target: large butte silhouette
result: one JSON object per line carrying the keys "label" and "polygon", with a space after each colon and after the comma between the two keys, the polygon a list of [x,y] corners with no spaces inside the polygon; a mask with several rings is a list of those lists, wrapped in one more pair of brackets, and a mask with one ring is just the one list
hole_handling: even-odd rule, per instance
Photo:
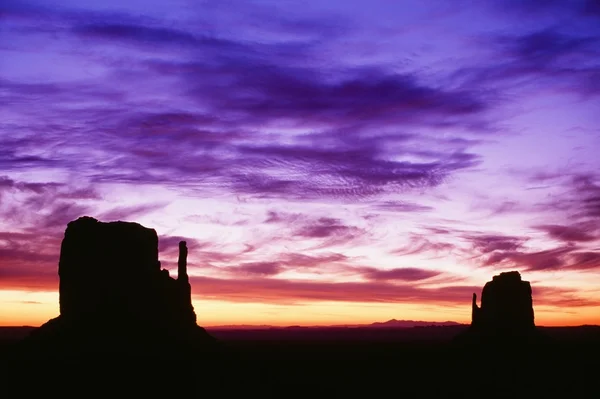
{"label": "large butte silhouette", "polygon": [[159,259],[157,231],[132,222],[102,222],[87,216],[68,223],[62,242],[58,270],[60,281],[59,286],[60,316],[50,320],[32,333],[24,342],[26,348],[34,352],[62,356],[116,353],[122,354],[165,355],[188,354],[195,350],[214,349],[217,341],[196,323],[196,316],[191,300],[191,288],[187,272],[187,248],[185,240],[179,243],[178,275],[176,280],[169,276],[168,270],[162,269]]}
{"label": "large butte silhouette", "polygon": [[481,306],[477,306],[477,296],[474,292],[472,299],[472,321],[468,330],[456,338],[459,342],[493,343],[500,341],[511,341],[515,343],[527,343],[536,342],[545,337],[535,327],[532,291],[530,282],[522,280],[520,273],[516,271],[510,271],[501,273],[485,284],[481,296]]}

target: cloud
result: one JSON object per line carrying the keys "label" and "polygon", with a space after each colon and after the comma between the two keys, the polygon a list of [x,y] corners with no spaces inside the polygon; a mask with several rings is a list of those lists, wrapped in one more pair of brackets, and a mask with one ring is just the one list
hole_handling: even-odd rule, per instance
{"label": "cloud", "polygon": [[186,46],[188,47],[202,45],[205,41],[187,32],[175,29],[120,23],[108,23],[85,24],[76,26],[72,29],[75,34],[84,38],[123,42],[130,42],[135,45],[152,47],[159,46],[165,46],[171,48],[174,46]]}
{"label": "cloud", "polygon": [[517,212],[525,212],[530,211],[530,208],[523,205],[516,201],[509,200],[507,201],[503,201],[497,204],[492,205],[493,207],[492,212],[491,210],[490,216],[493,216],[509,214]]}
{"label": "cloud", "polygon": [[367,279],[378,281],[406,281],[410,282],[426,280],[430,278],[435,277],[441,274],[441,272],[430,270],[415,268],[397,268],[385,270],[374,268],[360,268],[359,269]]}
{"label": "cloud", "polygon": [[593,234],[597,228],[597,226],[574,226],[552,225],[542,225],[537,227],[538,229],[546,232],[551,238],[562,241],[569,242],[587,242],[596,240],[600,238]]}
{"label": "cloud", "polygon": [[585,0],[584,3],[583,10],[582,8],[583,13],[581,14],[595,17],[600,17],[600,5],[597,0]]}
{"label": "cloud", "polygon": [[354,226],[347,225],[339,219],[326,217],[322,217],[315,220],[307,220],[304,224],[297,227],[292,227],[292,239],[297,240],[314,240],[319,243],[310,249],[321,249],[334,246],[347,245],[360,242],[365,240],[368,234],[365,229]]}
{"label": "cloud", "polygon": [[470,66],[457,70],[454,76],[463,82],[467,87],[483,84],[490,88],[504,89],[520,89],[541,83],[546,89],[560,90],[585,96],[596,96],[600,94],[600,85],[596,84],[599,64],[595,61],[600,55],[600,30],[592,31],[563,29],[566,33],[555,27],[544,27],[533,31],[515,32],[508,35],[504,34],[492,35],[486,39],[486,47],[492,51],[500,62],[491,65],[486,61],[478,66]]}
{"label": "cloud", "polygon": [[505,251],[501,251],[495,252],[489,256],[485,262],[485,265],[501,266],[508,262],[509,267],[516,265],[528,271],[539,271],[563,269],[568,266],[566,256],[574,249],[568,246],[533,252]]}
{"label": "cloud", "polygon": [[269,276],[273,276],[278,274],[283,271],[282,266],[277,262],[250,262],[246,263],[243,263],[233,268],[232,272],[238,275],[250,275]]}
{"label": "cloud", "polygon": [[289,224],[302,218],[302,214],[292,214],[288,213],[269,210],[267,213],[267,217],[264,222],[268,224],[279,223],[284,223]]}
{"label": "cloud", "polygon": [[36,268],[31,267],[26,271],[16,271],[10,267],[18,267],[18,264],[13,264],[8,267],[3,264],[0,271],[0,287],[5,290],[15,290],[34,291],[53,292],[58,290],[59,280],[58,274],[55,270],[51,270],[45,266]]}
{"label": "cloud", "polygon": [[308,271],[312,273],[322,274],[351,273],[355,271],[352,266],[352,259],[340,253],[332,252],[308,252],[302,253],[286,252],[275,255],[259,257],[266,260],[255,261],[256,255],[256,247],[236,253],[228,253],[199,251],[194,257],[198,266],[202,267],[213,264],[219,264],[219,267],[212,267],[211,274],[221,275],[230,278],[246,278],[253,275],[260,275],[266,278],[275,276],[286,271]]}
{"label": "cloud", "polygon": [[200,250],[204,248],[209,246],[209,244],[190,237],[167,235],[158,235],[159,249],[159,253],[165,253],[174,251],[178,251],[180,241],[185,241],[188,249],[193,250]]}
{"label": "cloud", "polygon": [[[438,271],[415,268],[402,268],[383,270],[371,267],[353,267],[345,255],[333,253],[310,254],[285,253],[276,261],[250,262],[238,262],[238,265],[209,271],[219,272],[226,278],[191,276],[196,298],[215,299],[236,302],[252,302],[290,304],[316,301],[372,302],[379,303],[426,303],[466,307],[472,292],[478,292],[482,287],[440,285],[451,281],[446,278],[436,279],[445,275]],[[19,289],[31,291],[55,291],[58,287],[58,255],[57,250],[61,237],[39,236],[34,233],[0,232],[0,284],[3,289]],[[543,264],[544,260],[560,257],[582,269],[588,270],[600,267],[600,258],[597,252],[586,252],[568,248],[561,251],[549,251],[528,254],[512,252],[503,254],[521,265],[530,266],[530,270],[542,270],[555,267],[552,263]],[[365,282],[345,283],[299,280],[285,280],[276,277],[282,271],[291,269],[314,268],[321,270],[330,265],[339,265],[345,271],[353,271],[366,278]],[[556,289],[534,286],[534,300],[537,305],[560,306],[598,306],[596,302],[579,297],[576,290]],[[235,256],[221,256],[219,260],[229,262],[235,261]],[[201,270],[207,271],[202,254],[196,255],[203,260]],[[182,237],[170,236],[170,241],[178,241]],[[426,287],[419,284],[436,282]]]}
{"label": "cloud", "polygon": [[106,221],[131,220],[165,208],[168,203],[164,202],[160,202],[156,203],[142,204],[131,206],[120,206],[101,213],[97,217],[98,220]]}
{"label": "cloud", "polygon": [[533,285],[532,288],[532,294],[534,303],[534,307],[537,305],[553,306],[562,308],[571,307],[585,307],[594,306],[592,307],[600,306],[600,301],[594,299],[590,299],[577,295],[577,291],[572,289]]}
{"label": "cloud", "polygon": [[318,238],[343,237],[354,238],[358,229],[345,225],[341,220],[333,218],[321,217],[311,224],[308,224],[300,228],[296,231],[296,235],[307,238]]}
{"label": "cloud", "polygon": [[597,269],[600,265],[598,261],[599,252],[595,251],[587,251],[572,245],[558,247],[544,250],[534,251],[496,251],[485,258],[483,265],[506,268],[512,268],[516,267],[526,271],[546,271],[569,270],[577,271]]}
{"label": "cloud", "polygon": [[[222,109],[227,102],[232,109],[254,118],[277,119],[288,118],[297,120],[305,119],[313,123],[330,121],[347,124],[374,121],[381,123],[423,124],[427,125],[444,121],[459,124],[455,117],[462,116],[477,115],[485,111],[488,105],[484,100],[477,98],[475,93],[446,91],[432,88],[419,83],[416,77],[408,75],[388,75],[382,72],[372,71],[359,71],[347,80],[337,83],[328,83],[318,79],[315,71],[304,69],[265,64],[262,69],[257,65],[243,65],[237,73],[244,71],[248,74],[245,80],[237,82],[236,90],[255,94],[251,97],[237,98],[232,94],[220,91],[221,98],[216,97],[210,102]],[[197,94],[197,90],[189,94]]]}
{"label": "cloud", "polygon": [[597,43],[598,38],[582,36],[569,36],[562,34],[554,29],[546,29],[515,37],[500,38],[499,42],[511,56],[521,61],[523,66],[528,65],[542,70],[551,65],[567,58],[573,55],[585,55],[585,51],[592,51],[593,46]]}
{"label": "cloud", "polygon": [[75,203],[60,202],[53,206],[48,213],[43,216],[39,223],[35,223],[41,228],[63,228],[71,221],[83,216],[90,211],[90,207],[83,205],[79,205]]}
{"label": "cloud", "polygon": [[[80,152],[76,156],[56,158],[43,155],[23,155],[23,140],[29,140],[27,133],[19,133],[20,137],[8,142],[0,161],[7,165],[7,170],[25,167],[53,167],[78,171],[93,182],[106,182],[153,183],[232,191],[237,194],[310,200],[323,198],[348,200],[402,191],[414,187],[434,187],[442,183],[451,173],[477,165],[481,161],[476,154],[466,152],[460,145],[446,142],[444,150],[423,152],[413,149],[421,139],[415,135],[408,143],[404,135],[373,135],[368,133],[376,127],[364,122],[344,133],[338,130],[349,122],[342,120],[303,137],[292,137],[292,143],[282,144],[286,140],[283,136],[268,144],[260,144],[267,136],[251,127],[248,122],[240,121],[234,126],[215,108],[215,114],[220,118],[207,117],[205,113],[143,113],[124,104],[117,114],[102,116],[110,110],[92,109],[78,114],[79,122],[86,126],[97,126],[97,130],[86,135],[72,135],[60,120],[54,126],[54,132],[47,136],[50,146],[52,138],[71,137],[70,141],[64,143],[63,151],[78,147]],[[61,115],[61,106],[67,99],[55,98],[52,107],[56,108],[54,115]],[[94,166],[100,161],[112,172],[100,174]],[[89,137],[98,136],[94,144],[94,151],[82,150],[90,146]],[[394,160],[400,156],[411,157],[412,161]],[[255,113],[248,111],[248,118],[260,119]],[[81,89],[70,87],[68,93],[78,93]],[[264,115],[265,122],[278,119]],[[32,150],[41,144],[30,141]],[[248,137],[253,137],[253,145],[247,144]],[[86,106],[85,98],[75,100]],[[30,90],[24,86],[11,90]],[[118,158],[108,154],[121,154]],[[300,142],[310,137],[310,142]],[[23,131],[30,130],[24,124]],[[94,98],[91,92],[88,99]]]}
{"label": "cloud", "polygon": [[[235,302],[247,302],[285,304],[295,304],[316,301],[366,302],[375,303],[418,303],[437,304],[443,306],[458,306],[466,308],[473,292],[479,292],[483,287],[469,286],[446,286],[424,288],[417,285],[391,283],[386,279],[379,279],[368,282],[354,283],[338,283],[264,278],[261,273],[256,273],[260,278],[249,277],[232,279],[192,276],[191,280],[194,297],[198,299],[212,299]],[[6,267],[4,261],[0,270],[0,284],[5,289],[24,289],[30,291],[56,291],[58,287],[57,263],[43,267],[24,264],[14,268]],[[579,297],[576,290],[562,289],[533,285],[534,305],[560,306],[561,307],[598,306],[599,302]],[[257,271],[262,268],[255,265]]]}
{"label": "cloud", "polygon": [[420,288],[410,285],[398,285],[382,282],[360,283],[339,283],[273,279],[219,279],[204,277],[192,277],[192,284],[203,298],[212,299],[218,299],[239,302],[283,303],[287,304],[312,301],[378,302],[391,303],[412,303],[419,302],[436,303],[450,305],[464,304],[467,297],[467,302],[475,287],[455,286],[439,288]]}
{"label": "cloud", "polygon": [[546,14],[554,16],[560,15],[575,20],[581,20],[582,17],[594,19],[600,16],[600,9],[597,0],[577,0],[573,1],[553,0],[495,0],[488,3],[494,10],[515,15],[519,15],[529,17],[534,17]]}
{"label": "cloud", "polygon": [[430,206],[427,206],[409,202],[401,201],[386,201],[375,204],[373,208],[377,210],[385,211],[398,212],[425,212],[432,211],[434,208]]}
{"label": "cloud", "polygon": [[595,220],[600,220],[600,175],[596,173],[597,174],[580,174],[573,177],[572,182],[572,192],[575,199],[580,201],[575,203],[579,208],[578,216]]}
{"label": "cloud", "polygon": [[284,237],[295,241],[304,239],[309,240],[316,240],[321,242],[320,248],[338,245],[343,245],[364,240],[370,234],[365,228],[347,224],[343,219],[322,216],[320,217],[309,214],[284,212],[278,211],[268,211],[264,223],[269,224],[277,224],[286,230],[279,230],[280,238]]}
{"label": "cloud", "polygon": [[42,183],[20,182],[14,180],[6,176],[0,176],[0,191],[3,191],[11,189],[15,189],[19,191],[31,192],[37,194],[42,194],[48,191],[53,191],[62,184],[57,183],[48,182]]}
{"label": "cloud", "polygon": [[561,245],[543,249],[527,246],[531,238],[498,234],[465,234],[461,236],[471,247],[463,252],[469,257],[482,260],[480,265],[501,268],[515,268],[525,271],[589,270],[595,269],[599,265],[596,261],[597,250],[588,248],[589,244],[595,242],[598,238],[589,233],[594,228],[594,224],[581,224],[573,226],[553,225],[539,225],[534,228],[546,233],[550,238],[560,241]]}
{"label": "cloud", "polygon": [[[427,302],[463,302],[473,288],[450,287],[445,290],[420,289],[415,286],[399,286],[382,282],[388,280],[409,281],[413,282],[427,278],[427,274],[437,274],[416,269],[406,269],[402,272],[396,271],[386,275],[373,268],[359,270],[378,283],[340,283],[306,282],[272,278],[286,268],[297,268],[316,267],[333,262],[344,262],[346,258],[342,255],[327,253],[319,255],[285,254],[280,262],[243,262],[236,266],[228,267],[221,270],[236,277],[227,279],[191,276],[193,286],[202,297],[236,301],[244,300],[288,303],[309,300],[329,300],[391,302],[413,301],[425,296]],[[0,283],[4,289],[18,289],[52,291],[58,289],[58,254],[44,255],[28,250],[0,251],[1,272]],[[431,298],[426,296],[431,292]]]}
{"label": "cloud", "polygon": [[345,265],[348,261],[352,260],[347,256],[340,253],[330,252],[325,253],[314,254],[298,253],[285,253],[279,256],[280,262],[289,268],[296,269],[305,269],[316,268],[322,266],[328,266],[339,264]]}
{"label": "cloud", "polygon": [[582,270],[592,269],[596,269],[600,268],[600,252],[585,251],[577,252],[573,251],[570,255],[571,255],[571,260],[575,266],[577,264],[577,269]]}
{"label": "cloud", "polygon": [[526,237],[487,234],[485,235],[468,235],[464,237],[472,243],[474,249],[479,252],[485,254],[497,251],[514,251],[520,249],[527,240]]}
{"label": "cloud", "polygon": [[[196,299],[217,299],[235,302],[249,302],[287,304],[294,304],[318,301],[364,302],[377,303],[421,303],[428,304],[432,303],[444,306],[459,306],[469,310],[469,301],[473,292],[480,292],[483,287],[465,286],[442,286],[434,288],[425,288],[416,286],[412,284],[393,284],[388,282],[378,281],[359,283],[339,283],[273,279],[220,279],[204,277],[192,277],[192,286],[197,292]],[[599,306],[598,301],[587,300],[578,296],[576,290],[545,288],[547,287],[533,287],[535,305],[562,306]]]}
{"label": "cloud", "polygon": [[[70,50],[84,45],[90,52],[89,61],[108,78],[100,86],[94,78],[55,83],[20,82],[13,79],[2,80],[7,105],[22,113],[22,104],[27,104],[32,117],[15,120],[0,156],[0,164],[11,170],[35,167],[74,171],[92,182],[152,183],[216,193],[305,201],[353,201],[411,189],[437,187],[455,172],[478,166],[482,159],[470,149],[478,143],[469,136],[490,131],[489,113],[495,101],[483,91],[431,84],[418,70],[401,72],[387,66],[361,66],[342,60],[322,63],[322,47],[352,25],[320,18],[274,17],[262,23],[277,33],[267,40],[253,40],[229,34],[217,25],[212,33],[200,32],[198,23],[174,23],[145,16],[44,9],[58,22],[51,25],[62,34],[62,46]],[[257,6],[240,18],[239,30],[255,19]],[[398,204],[393,209],[400,211],[427,210]],[[452,136],[439,137],[435,131],[452,128]],[[207,24],[219,25],[206,16],[195,16]],[[42,142],[31,132],[46,131]],[[34,13],[35,9],[20,9],[19,13]],[[293,32],[281,40],[282,31]],[[392,209],[391,202],[381,206]]]}
{"label": "cloud", "polygon": [[60,244],[60,238],[32,232],[0,232],[0,286],[4,289],[16,289],[50,291],[56,290],[58,286],[58,255],[56,251]]}
{"label": "cloud", "polygon": [[[436,257],[448,254],[455,249],[455,244],[447,242],[437,242],[423,235],[415,234],[411,234],[409,240],[409,244],[391,251],[391,254],[399,256],[419,255],[420,254],[432,253]],[[439,234],[447,234],[449,231],[437,228],[433,228],[429,231]]]}
{"label": "cloud", "polygon": [[217,266],[226,266],[231,264],[234,262],[239,262],[244,252],[224,252],[213,250],[209,248],[198,251],[195,257],[199,260],[202,265]]}
{"label": "cloud", "polygon": [[0,215],[22,229],[31,229],[40,233],[63,230],[69,222],[83,216],[91,216],[105,221],[134,219],[161,209],[167,204],[163,202],[126,206],[120,205],[101,212],[97,210],[103,198],[97,189],[86,182],[78,182],[73,184],[58,182],[48,182],[44,183],[21,181],[15,180],[6,176],[0,176]]}
{"label": "cloud", "polygon": [[0,261],[4,262],[25,263],[32,263],[36,264],[53,262],[58,260],[58,256],[54,253],[50,251],[50,245],[56,243],[56,240],[48,237],[38,236],[32,233],[0,232]]}
{"label": "cloud", "polygon": [[550,183],[561,191],[554,195],[548,200],[536,204],[535,210],[562,216],[569,223],[580,228],[595,230],[593,228],[594,223],[600,221],[600,176],[597,172],[565,171],[540,176],[533,176],[529,179],[533,181],[544,181]]}

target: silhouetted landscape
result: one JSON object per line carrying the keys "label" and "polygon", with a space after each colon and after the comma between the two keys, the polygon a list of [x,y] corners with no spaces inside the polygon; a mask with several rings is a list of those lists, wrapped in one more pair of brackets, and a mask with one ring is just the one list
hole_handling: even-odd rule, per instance
{"label": "silhouetted landscape", "polygon": [[289,398],[352,397],[599,398],[600,341],[600,0],[201,0],[0,0],[0,398],[40,397]]}
{"label": "silhouetted landscape", "polygon": [[[483,289],[480,307],[475,293],[472,299],[473,320],[469,326],[451,322],[434,323],[392,320],[363,326],[227,328],[204,329],[197,325],[186,268],[188,252],[185,241],[179,243],[178,276],[174,279],[160,267],[157,236],[154,230],[129,222],[102,222],[90,217],[83,217],[69,223],[62,244],[58,270],[60,277],[60,315],[39,327],[5,327],[0,329],[1,354],[11,381],[41,373],[46,376],[55,372],[77,375],[88,383],[114,382],[106,373],[122,376],[132,370],[151,370],[168,366],[192,379],[195,372],[208,379],[205,386],[233,380],[247,388],[272,389],[282,383],[301,385],[319,384],[350,390],[357,384],[376,389],[418,388],[429,394],[465,390],[465,378],[471,388],[494,392],[557,392],[558,388],[577,393],[594,384],[600,345],[600,326],[562,327],[535,327],[531,283],[522,280],[518,272],[505,272],[495,276]],[[433,387],[419,386],[419,379],[432,381]],[[87,372],[104,364],[104,371]]]}

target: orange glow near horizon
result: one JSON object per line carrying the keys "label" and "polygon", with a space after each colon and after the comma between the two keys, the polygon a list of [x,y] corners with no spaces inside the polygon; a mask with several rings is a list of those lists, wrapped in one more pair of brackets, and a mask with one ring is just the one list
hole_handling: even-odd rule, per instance
{"label": "orange glow near horizon", "polygon": [[[194,305],[198,319],[198,324],[208,328],[217,326],[234,325],[255,326],[266,325],[280,327],[297,325],[302,326],[358,325],[386,321],[391,319],[427,321],[435,322],[448,321],[463,323],[470,323],[470,308],[468,299],[462,306],[441,306],[410,304],[392,304],[349,302],[310,302],[294,305],[281,305],[261,303],[240,303],[212,300],[194,300]],[[0,290],[0,326],[38,326],[59,315],[58,292],[36,292]],[[575,326],[587,324],[600,324],[600,318],[595,307],[583,307],[574,311],[562,312],[556,307],[540,306],[535,309],[536,325],[541,326]]]}

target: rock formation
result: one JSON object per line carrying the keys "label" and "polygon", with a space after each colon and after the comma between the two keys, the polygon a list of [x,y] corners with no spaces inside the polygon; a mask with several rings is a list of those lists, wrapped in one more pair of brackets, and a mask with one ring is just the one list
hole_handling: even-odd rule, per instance
{"label": "rock formation", "polygon": [[487,330],[505,330],[509,332],[526,331],[535,328],[531,284],[527,281],[522,281],[520,273],[516,271],[502,273],[493,277],[492,281],[486,283],[483,289],[481,299],[481,308],[476,304],[477,295],[473,293],[472,314],[472,327]]}
{"label": "rock formation", "polygon": [[472,299],[472,321],[468,330],[458,338],[470,340],[500,340],[527,341],[531,338],[538,338],[539,334],[535,326],[531,284],[527,281],[523,281],[518,271],[502,272],[493,277],[492,281],[487,282],[482,291],[480,308],[477,304],[477,296],[474,292]]}
{"label": "rock formation", "polygon": [[132,350],[153,355],[159,351],[177,351],[184,352],[194,348],[205,348],[215,343],[214,339],[203,329],[196,324],[196,316],[191,300],[191,289],[187,272],[187,247],[185,241],[179,242],[178,279],[170,278],[168,270],[162,270],[158,255],[158,237],[156,231],[135,223],[119,221],[105,223],[90,217],[82,217],[68,224],[62,243],[58,270],[60,279],[59,287],[60,315],[33,332],[27,342],[53,348],[58,354],[95,350],[100,351],[127,351]]}

